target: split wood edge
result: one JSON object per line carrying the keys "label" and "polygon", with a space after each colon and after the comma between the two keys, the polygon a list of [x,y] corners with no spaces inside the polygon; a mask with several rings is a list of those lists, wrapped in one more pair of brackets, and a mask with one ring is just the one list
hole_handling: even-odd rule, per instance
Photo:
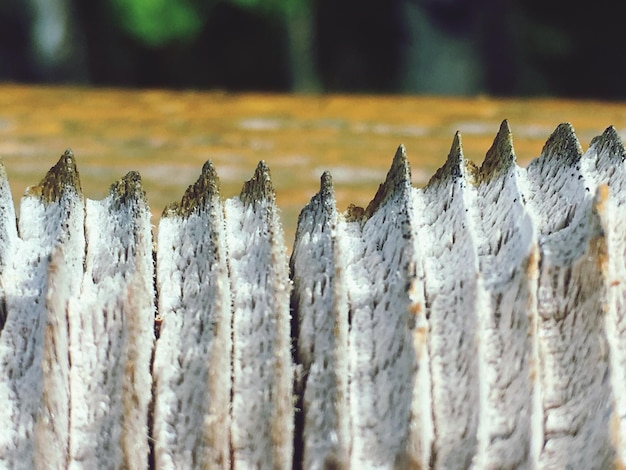
{"label": "split wood edge", "polygon": [[159,224],[158,245],[154,253],[148,208],[139,175],[133,171],[113,186],[103,201],[84,200],[74,157],[68,150],[38,186],[27,189],[17,225],[4,165],[0,165],[0,401],[6,404],[1,412],[0,463],[14,468],[88,466],[251,468],[468,468],[618,467],[626,464],[626,360],[624,231],[626,227],[624,147],[611,126],[583,152],[570,124],[559,125],[528,169],[517,167],[509,123],[504,121],[480,168],[464,158],[460,134],[455,135],[449,157],[424,188],[413,188],[404,146],[398,149],[386,180],[366,209],[351,206],[344,214],[337,212],[330,173],[323,173],[320,190],[300,213],[293,253],[288,261],[268,167],[262,161],[238,197],[221,200],[218,177],[210,161],[179,203],[168,205]]}

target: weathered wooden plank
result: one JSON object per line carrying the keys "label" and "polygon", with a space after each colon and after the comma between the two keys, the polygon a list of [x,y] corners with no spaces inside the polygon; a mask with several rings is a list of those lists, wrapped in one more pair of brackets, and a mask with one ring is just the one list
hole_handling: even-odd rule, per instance
{"label": "weathered wooden plank", "polygon": [[[609,190],[599,213],[605,233],[608,252],[606,262],[606,321],[605,326],[609,348],[610,376],[614,409],[611,424],[611,435],[616,447],[618,467],[626,467],[626,397],[623,392],[626,388],[626,248],[624,240],[626,229],[626,168],[625,164],[626,154],[622,143],[614,127],[608,127],[602,135],[593,139],[588,150],[581,159],[581,170],[585,180],[590,182],[591,186],[600,186],[600,192]],[[606,189],[601,188],[606,184]]]}
{"label": "weathered wooden plank", "polygon": [[469,467],[478,447],[477,435],[480,412],[480,375],[481,369],[478,342],[480,337],[478,313],[484,306],[485,298],[480,277],[474,230],[468,212],[470,206],[475,203],[474,190],[471,186],[471,171],[462,153],[461,138],[457,132],[447,162],[437,172],[425,188],[414,190],[415,210],[415,229],[423,264],[424,282],[425,314],[429,324],[428,340],[434,437],[430,461],[432,468],[452,469]]}
{"label": "weathered wooden plank", "polygon": [[537,307],[536,303],[539,254],[536,229],[524,202],[524,171],[516,165],[511,132],[508,123],[504,121],[481,167],[476,169],[473,175],[477,198],[468,207],[473,226],[480,273],[487,298],[478,312],[478,349],[480,360],[480,416],[478,430],[478,448],[473,463],[477,468],[534,468],[539,450],[537,440],[532,440],[539,424],[537,408],[540,390],[534,386],[534,376],[538,366],[536,325]]}
{"label": "weathered wooden plank", "polygon": [[232,322],[230,281],[228,274],[223,205],[219,193],[219,181],[211,162],[206,162],[198,181],[187,190],[180,203],[168,206],[159,224],[157,259],[158,310],[162,322],[155,352],[153,371],[155,386],[154,429],[153,433],[156,468],[230,468],[230,425]]}
{"label": "weathered wooden plank", "polygon": [[346,468],[374,467],[389,468],[425,464],[431,443],[424,444],[421,410],[430,418],[430,409],[425,410],[416,386],[419,355],[415,348],[425,349],[425,343],[417,332],[422,310],[411,289],[418,293],[412,224],[413,211],[410,173],[405,152],[402,146],[397,152],[387,179],[367,209],[353,207],[343,216],[337,215],[329,175],[323,175],[321,190],[301,212],[292,261],[292,273],[294,281],[294,306],[298,314],[298,356],[304,369],[303,424],[303,468],[326,468],[330,465]]}
{"label": "weathered wooden plank", "polygon": [[349,378],[348,359],[348,307],[344,264],[339,251],[337,236],[339,220],[330,173],[323,173],[320,190],[303,209],[300,215],[290,264],[293,283],[292,307],[296,315],[297,357],[301,370],[302,382],[297,388],[297,393],[301,397],[298,433],[301,437],[296,447],[300,452],[298,464],[307,469],[349,468],[350,444],[350,415],[348,385]]}
{"label": "weathered wooden plank", "polygon": [[341,258],[346,274],[346,285],[349,309],[349,387],[352,441],[351,445],[350,468],[390,468],[422,464],[423,454],[422,429],[415,429],[412,414],[422,409],[416,403],[415,387],[419,359],[414,336],[419,322],[414,316],[420,309],[411,295],[411,288],[416,280],[415,248],[412,219],[414,215],[410,173],[403,146],[397,151],[387,177],[369,206],[363,211],[353,207],[347,213],[339,231]]}
{"label": "weathered wooden plank", "polygon": [[225,201],[226,240],[233,297],[233,345],[232,412],[232,463],[234,468],[267,468],[284,469],[291,468],[293,455],[293,427],[294,401],[292,384],[293,378],[290,329],[290,284],[286,251],[268,167],[261,161],[252,179],[245,184],[240,196]]}
{"label": "weathered wooden plank", "polygon": [[8,258],[14,249],[18,237],[15,210],[10,187],[4,164],[0,159],[0,333],[6,321],[6,298],[4,285],[9,279],[5,280],[5,274],[8,264]]}
{"label": "weathered wooden plank", "polygon": [[29,188],[21,202],[19,226],[20,238],[15,240],[4,261],[4,269],[7,321],[0,337],[0,400],[3,404],[0,413],[0,461],[6,468],[63,468],[69,459],[71,434],[70,347],[73,309],[82,277],[85,248],[84,227],[84,203],[73,155],[68,150],[47,174],[39,185]]}
{"label": "weathered wooden plank", "polygon": [[537,304],[539,368],[538,378],[541,389],[542,438],[535,436],[542,444],[537,468],[611,468],[615,458],[610,425],[614,398],[611,389],[607,338],[604,321],[606,312],[607,241],[598,215],[604,196],[594,204],[591,183],[581,171],[581,148],[570,124],[559,126],[548,140],[540,156],[528,166],[528,191],[525,196],[538,228],[540,255]]}
{"label": "weathered wooden plank", "polygon": [[109,196],[100,201],[87,200],[85,222],[87,246],[84,276],[82,280],[79,302],[79,313],[75,327],[71,329],[71,399],[72,419],[70,425],[70,468],[146,468],[148,463],[148,409],[151,398],[152,381],[150,368],[154,339],[155,295],[150,214],[137,172],[131,172],[111,186]]}
{"label": "weathered wooden plank", "polygon": [[[404,147],[397,152],[387,177],[369,206],[338,213],[329,173],[323,175],[320,191],[302,211],[291,263],[293,324],[290,320],[290,282],[282,230],[267,166],[261,163],[238,197],[221,202],[215,169],[207,162],[198,181],[161,218],[155,271],[149,212],[138,174],[130,173],[101,201],[84,201],[73,156],[68,151],[40,184],[30,189],[22,201],[20,222],[16,225],[7,179],[0,166],[0,306],[7,315],[0,337],[0,423],[0,465],[12,468],[156,467],[261,468],[612,468],[626,463],[626,340],[626,298],[624,148],[612,127],[593,140],[584,156],[570,125],[560,125],[527,170],[516,166],[510,129],[504,122],[480,169],[465,161],[457,133],[447,162],[423,189],[413,189]],[[154,346],[155,305],[159,310],[160,338]],[[294,429],[294,403],[300,408]],[[153,461],[149,461],[149,442],[153,443]],[[299,379],[294,394],[294,369]]]}

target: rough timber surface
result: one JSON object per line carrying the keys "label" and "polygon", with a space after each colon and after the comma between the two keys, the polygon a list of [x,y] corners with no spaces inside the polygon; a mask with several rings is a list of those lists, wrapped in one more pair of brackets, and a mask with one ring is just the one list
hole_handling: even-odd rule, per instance
{"label": "rough timber surface", "polygon": [[231,292],[228,272],[223,207],[219,194],[219,181],[211,163],[207,161],[197,182],[188,188],[180,203],[169,206],[159,224],[157,258],[158,309],[161,323],[153,367],[155,398],[153,425],[155,464],[157,468],[170,468],[176,466],[187,468],[227,468],[230,464],[230,424],[231,373],[230,352],[232,348],[231,333]]}
{"label": "rough timber surface", "polygon": [[354,272],[361,279],[347,287],[350,304],[350,389],[353,417],[353,434],[362,437],[353,441],[352,469],[361,466],[403,466],[412,464],[408,449],[411,445],[411,421],[414,399],[414,381],[418,365],[412,337],[414,321],[411,317],[411,299],[406,287],[412,283],[416,268],[413,253],[411,178],[404,148],[399,147],[386,180],[378,191],[378,196],[365,212],[367,218],[359,228],[360,245],[358,252],[344,243],[348,277]]}
{"label": "rough timber surface", "polygon": [[349,468],[350,442],[350,417],[348,385],[349,370],[348,363],[348,305],[344,279],[346,267],[343,262],[338,244],[339,215],[336,207],[331,175],[327,171],[322,175],[319,193],[305,206],[300,215],[296,240],[291,260],[291,273],[294,286],[291,308],[296,312],[294,335],[297,339],[296,358],[302,366],[301,383],[295,385],[300,398],[298,419],[300,439],[296,442],[303,468]]}
{"label": "rough timber surface", "polygon": [[[626,200],[626,168],[624,164],[626,153],[614,127],[610,126],[601,136],[594,138],[582,161],[582,170],[593,185],[599,186],[599,198],[606,198],[598,211],[604,225],[608,253],[606,279],[607,298],[606,329],[610,352],[610,378],[612,391],[626,390],[626,248],[623,235],[626,230],[626,215],[624,211]],[[623,393],[613,393],[615,407],[612,418],[614,424],[612,437],[615,443],[619,462],[626,462],[626,398]]]}
{"label": "rough timber surface", "polygon": [[76,465],[100,467],[107,465],[126,467],[145,467],[149,450],[146,434],[148,427],[147,413],[151,398],[151,385],[150,364],[154,340],[154,268],[152,260],[152,239],[149,211],[138,173],[132,171],[111,186],[109,196],[101,201],[87,200],[85,227],[87,238],[87,253],[80,299],[82,309],[79,328],[73,331],[73,341],[78,351],[84,352],[73,361],[72,378],[73,395],[76,399],[77,418],[72,420],[73,431],[72,458]]}
{"label": "rough timber surface", "polygon": [[455,135],[447,160],[423,188],[414,188],[404,146],[397,150],[387,177],[370,203],[340,212],[330,172],[323,173],[319,191],[301,211],[292,256],[288,262],[279,208],[268,166],[262,161],[239,195],[222,200],[216,169],[210,161],[179,202],[167,206],[159,223],[157,245],[153,244],[148,206],[139,174],[133,171],[113,185],[102,201],[84,198],[73,154],[66,152],[39,185],[26,191],[17,221],[5,172],[0,171],[0,350],[0,466],[11,468],[175,468],[530,468],[623,468],[626,464],[626,385],[625,152],[616,130],[609,126],[584,153],[571,124],[560,124],[527,169],[517,165],[511,130],[505,120],[480,167],[466,159],[459,132]]}
{"label": "rough timber surface", "polygon": [[282,230],[271,184],[268,166],[260,162],[252,179],[245,183],[240,196],[227,200],[225,204],[226,240],[232,289],[233,320],[231,441],[233,468],[265,468],[286,469],[292,467],[293,451],[293,421],[294,407],[289,308],[290,284],[287,259]]}
{"label": "rough timber surface", "polygon": [[[71,300],[77,296],[82,274],[82,268],[85,251],[84,226],[84,206],[74,159],[70,152],[66,152],[42,182],[28,191],[20,203],[19,238],[14,238],[11,251],[7,254],[2,272],[7,318],[0,339],[0,399],[3,403],[0,424],[3,430],[0,439],[0,462],[7,468],[27,468],[64,465],[69,458],[70,432],[70,354]],[[9,225],[4,230],[13,232]],[[6,220],[11,226],[14,221]]]}
{"label": "rough timber surface", "polygon": [[415,275],[413,234],[411,230],[413,212],[409,169],[404,148],[400,147],[396,153],[390,170],[372,203],[365,211],[362,219],[353,220],[348,216],[337,228],[340,267],[345,271],[349,321],[348,342],[348,359],[349,393],[352,441],[351,445],[350,468],[407,466],[413,464],[411,427],[415,388],[414,383],[418,366],[413,340],[413,329],[416,323],[411,314],[412,300],[407,289]]}
{"label": "rough timber surface", "polygon": [[481,308],[483,292],[476,249],[476,239],[468,212],[474,197],[471,185],[471,166],[463,156],[460,134],[456,133],[447,162],[434,176],[425,188],[414,190],[415,208],[415,229],[424,275],[424,302],[425,314],[428,319],[428,346],[430,361],[431,403],[434,434],[430,461],[433,468],[468,468],[477,450],[477,436],[480,414],[479,402],[480,388],[478,312]]}
{"label": "rough timber surface", "polygon": [[10,280],[7,276],[8,257],[15,248],[18,239],[15,210],[8,179],[5,168],[4,163],[0,161],[0,333],[4,327],[7,315],[5,285]]}
{"label": "rough timber surface", "polygon": [[482,165],[474,173],[476,196],[469,209],[476,240],[476,247],[486,300],[478,316],[478,326],[480,333],[479,352],[481,387],[478,435],[478,448],[475,461],[478,468],[533,468],[538,449],[534,447],[533,433],[537,432],[537,417],[533,412],[539,389],[534,386],[533,371],[536,366],[536,298],[539,255],[536,230],[524,202],[524,172],[516,164],[511,132],[508,123],[504,121]]}
{"label": "rough timber surface", "polygon": [[537,410],[543,418],[543,443],[539,457],[539,467],[572,466],[606,468],[616,459],[611,434],[614,395],[610,382],[610,369],[605,319],[606,313],[607,244],[599,213],[604,207],[605,191],[600,191],[594,202],[595,187],[581,170],[583,156],[580,145],[571,126],[566,124],[559,126],[548,140],[540,157],[528,167],[529,207],[536,217],[541,255],[538,284],[537,315],[538,350],[540,365],[541,409]]}

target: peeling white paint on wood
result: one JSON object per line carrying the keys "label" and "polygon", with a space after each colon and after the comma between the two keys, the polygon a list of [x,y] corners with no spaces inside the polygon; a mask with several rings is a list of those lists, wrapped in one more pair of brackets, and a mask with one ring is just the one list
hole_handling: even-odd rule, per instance
{"label": "peeling white paint on wood", "polygon": [[132,172],[112,186],[109,196],[101,201],[84,200],[73,155],[67,151],[39,185],[31,188],[22,200],[17,224],[4,167],[0,167],[0,439],[0,466],[11,468],[424,468],[585,468],[616,468],[626,465],[626,345],[625,150],[614,129],[610,127],[583,152],[570,124],[559,125],[528,169],[517,167],[510,128],[505,120],[480,168],[464,159],[459,133],[455,136],[448,160],[424,188],[413,189],[405,150],[400,146],[386,179],[367,208],[350,207],[344,214],[337,210],[330,173],[323,174],[320,191],[302,211],[289,264],[268,167],[262,161],[237,198],[220,199],[217,174],[209,161],[178,204],[169,205],[158,227],[158,246],[153,246],[149,212],[138,174]]}
{"label": "peeling white paint on wood", "polygon": [[297,384],[296,391],[301,398],[299,443],[303,468],[320,469],[329,468],[349,468],[350,442],[350,416],[348,332],[348,306],[345,282],[346,265],[339,246],[338,234],[345,226],[337,211],[330,173],[323,173],[320,191],[303,210],[299,218],[298,230],[291,260],[291,271],[294,284],[293,307],[297,315],[297,360],[302,366],[301,383]]}
{"label": "peeling white paint on wood", "polygon": [[3,268],[4,293],[6,297],[7,320],[0,336],[0,416],[0,463],[8,468],[27,468],[65,465],[69,457],[70,435],[69,410],[71,406],[69,385],[70,363],[70,312],[81,279],[85,244],[83,229],[84,209],[80,187],[75,185],[75,164],[73,155],[67,151],[56,166],[55,177],[46,177],[40,185],[29,189],[20,204],[19,238],[14,238],[14,222],[6,216],[3,221],[9,225],[3,228],[14,248],[7,254]]}
{"label": "peeling white paint on wood", "polygon": [[197,182],[190,187],[180,203],[167,208],[159,224],[157,258],[157,281],[160,317],[162,322],[153,365],[155,388],[154,423],[153,428],[155,463],[157,468],[195,468],[199,467],[224,468],[230,466],[230,425],[232,321],[230,280],[228,273],[223,206],[217,187],[218,181],[212,165],[206,164]]}
{"label": "peeling white paint on wood", "polygon": [[606,276],[607,244],[598,213],[604,197],[593,203],[595,189],[581,171],[582,152],[571,125],[562,125],[557,128],[544,147],[541,156],[529,164],[527,201],[536,221],[541,255],[539,271],[537,303],[539,370],[543,424],[543,444],[539,455],[538,467],[606,468],[616,459],[611,437],[611,418],[613,411],[613,391],[610,385],[609,347],[604,320],[606,313]]}
{"label": "peeling white paint on wood", "polygon": [[613,127],[608,127],[602,135],[593,139],[587,152],[583,155],[581,169],[587,179],[595,186],[600,186],[599,194],[601,202],[598,212],[605,232],[608,253],[606,277],[607,307],[605,328],[610,352],[610,378],[615,408],[612,417],[611,437],[616,449],[619,465],[626,466],[626,397],[623,392],[626,388],[626,248],[624,244],[624,235],[626,228],[626,169],[624,163],[626,156],[622,142]]}
{"label": "peeling white paint on wood", "polygon": [[363,211],[352,208],[346,215],[345,224],[339,224],[340,254],[345,275],[349,315],[348,355],[349,359],[349,392],[351,432],[350,468],[386,468],[415,465],[420,458],[412,453],[420,436],[411,432],[412,415],[415,409],[415,383],[418,366],[413,334],[416,322],[411,311],[413,301],[407,289],[415,280],[416,272],[412,226],[413,206],[410,174],[404,150],[402,146],[397,152],[385,183],[381,185],[372,203]]}
{"label": "peeling white paint on wood", "polygon": [[141,187],[139,175],[131,172],[112,186],[108,197],[100,201],[87,200],[85,225],[87,238],[87,251],[78,307],[71,331],[71,388],[72,402],[71,425],[71,468],[112,466],[141,468],[146,467],[149,449],[146,435],[148,430],[148,408],[151,401],[151,383],[150,364],[154,340],[154,299],[151,226],[149,219],[150,214]]}
{"label": "peeling white paint on wood", "polygon": [[468,209],[474,195],[468,168],[462,152],[460,136],[457,132],[447,162],[435,175],[424,189],[415,190],[416,235],[421,252],[424,275],[425,314],[428,320],[428,346],[430,361],[430,378],[434,436],[430,461],[433,468],[449,469],[468,468],[477,450],[477,435],[480,412],[480,369],[478,313],[482,307],[483,289],[479,271],[475,237]]}
{"label": "peeling white paint on wood", "polygon": [[479,267],[486,299],[478,313],[478,332],[480,367],[480,414],[478,432],[478,448],[474,463],[477,468],[533,468],[538,450],[533,444],[533,425],[538,424],[536,411],[539,389],[532,378],[537,366],[536,336],[536,301],[538,261],[539,257],[536,229],[524,202],[524,170],[516,166],[511,133],[505,120],[481,167],[476,169],[473,174],[476,197],[468,207],[474,229]]}
{"label": "peeling white paint on wood", "polygon": [[261,468],[287,469],[292,467],[294,398],[292,393],[293,375],[291,348],[289,299],[291,287],[282,230],[267,167],[262,161],[257,168],[254,177],[245,184],[240,196],[225,201],[226,240],[233,297],[232,409],[231,443],[234,469]]}

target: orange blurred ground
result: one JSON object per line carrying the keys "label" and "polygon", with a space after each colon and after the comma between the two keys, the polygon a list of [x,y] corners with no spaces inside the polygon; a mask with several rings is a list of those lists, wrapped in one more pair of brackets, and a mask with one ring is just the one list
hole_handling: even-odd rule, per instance
{"label": "orange blurred ground", "polygon": [[611,103],[546,99],[530,100],[396,96],[311,96],[236,94],[213,92],[147,90],[143,91],[2,85],[0,89],[0,155],[5,163],[16,204],[27,186],[37,183],[68,146],[77,157],[84,194],[96,200],[105,196],[111,183],[132,169],[141,173],[156,226],[165,204],[179,199],[188,185],[194,183],[205,160],[213,160],[221,180],[223,197],[238,194],[244,181],[251,177],[259,160],[265,160],[270,167],[285,230],[287,247],[291,247],[299,211],[319,187],[319,178],[324,170],[330,170],[334,179],[338,208],[343,211],[351,203],[366,206],[385,176],[396,148],[401,142],[406,146],[415,185],[423,185],[446,158],[455,131],[461,131],[465,156],[480,164],[503,119],[508,119],[512,129],[518,161],[523,165],[539,154],[545,141],[559,123],[568,121],[573,124],[584,150],[592,139],[611,124],[626,138],[626,103]]}

